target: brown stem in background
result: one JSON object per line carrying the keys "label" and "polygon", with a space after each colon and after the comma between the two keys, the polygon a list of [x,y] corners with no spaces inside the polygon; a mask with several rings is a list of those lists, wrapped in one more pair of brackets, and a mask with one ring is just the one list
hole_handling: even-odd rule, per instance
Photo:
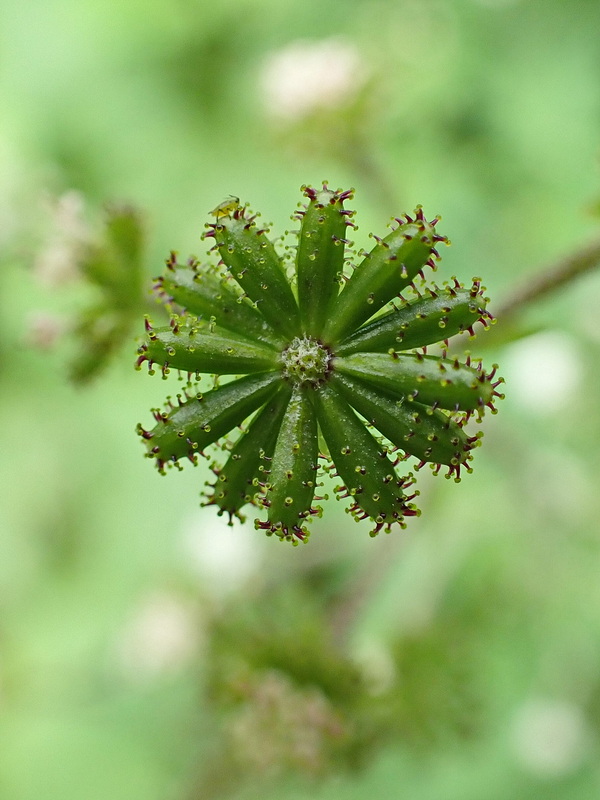
{"label": "brown stem in background", "polygon": [[577,252],[560,259],[541,271],[538,275],[531,277],[511,295],[494,311],[495,316],[502,320],[512,316],[521,311],[527,305],[542,298],[576,278],[600,265],[600,239],[596,239]]}

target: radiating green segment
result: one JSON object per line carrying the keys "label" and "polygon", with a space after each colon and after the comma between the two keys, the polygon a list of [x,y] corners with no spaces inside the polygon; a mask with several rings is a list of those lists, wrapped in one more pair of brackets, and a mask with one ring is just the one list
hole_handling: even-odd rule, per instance
{"label": "radiating green segment", "polygon": [[348,337],[337,349],[338,355],[347,355],[358,352],[386,352],[391,349],[404,350],[426,346],[452,336],[470,328],[481,316],[485,309],[485,299],[467,289],[455,289],[443,288],[432,296],[423,298],[407,304],[401,308],[390,312],[370,322]]}
{"label": "radiating green segment", "polygon": [[305,519],[309,516],[315,489],[318,461],[317,421],[309,395],[311,390],[297,385],[293,390],[278,436],[268,477],[268,488],[266,499],[268,506],[268,521],[273,532],[282,537],[297,535],[302,539],[305,534]]}
{"label": "radiating green segment", "polygon": [[189,372],[203,373],[238,374],[262,371],[278,367],[278,353],[270,347],[241,338],[222,330],[212,329],[207,325],[193,325],[170,326],[153,329],[147,336],[139,351],[141,357],[153,362]]}
{"label": "radiating green segment", "polygon": [[191,457],[244,421],[251,414],[271,397],[281,380],[280,375],[275,372],[268,372],[239,379],[186,401],[181,406],[166,414],[150,433],[147,442],[150,456],[156,458],[160,470],[165,462],[187,456]]}
{"label": "radiating green segment", "polygon": [[262,315],[227,286],[225,280],[207,272],[197,271],[192,267],[174,266],[159,281],[161,288],[177,303],[196,316],[209,320],[213,318],[217,325],[280,348],[286,341],[272,329]]}
{"label": "radiating green segment", "polygon": [[264,232],[257,229],[255,224],[243,218],[223,217],[214,225],[214,237],[223,262],[251,300],[256,303],[259,311],[275,330],[289,337],[300,334],[299,316],[299,310],[281,261],[272,244]]}
{"label": "radiating green segment", "polygon": [[405,511],[405,497],[393,466],[377,442],[358,418],[344,398],[327,384],[315,393],[319,426],[327,443],[331,457],[342,481],[357,504],[378,523],[402,519]]}
{"label": "radiating green segment", "polygon": [[347,375],[361,379],[374,388],[383,388],[397,397],[416,400],[427,405],[436,405],[444,409],[473,410],[480,408],[492,399],[493,389],[490,381],[483,372],[451,360],[413,354],[361,353],[335,359],[334,368]]}
{"label": "radiating green segment", "polygon": [[380,392],[373,391],[365,384],[340,373],[334,373],[331,378],[331,384],[351,406],[370,422],[397,447],[424,461],[448,465],[463,462],[469,450],[467,437],[462,428],[443,413],[416,402],[408,402],[387,397]]}
{"label": "radiating green segment", "polygon": [[299,236],[296,265],[299,304],[303,329],[306,334],[319,338],[326,322],[329,306],[339,293],[339,283],[343,274],[346,225],[346,218],[343,213],[343,204],[338,193],[325,189],[310,195],[311,199],[303,216]]}
{"label": "radiating green segment", "polygon": [[326,344],[334,344],[347,336],[408,286],[430,258],[434,248],[434,227],[422,219],[411,223],[403,224],[377,244],[357,267],[335,302],[323,335]]}
{"label": "radiating green segment", "polygon": [[258,484],[269,480],[265,470],[269,470],[279,430],[290,399],[291,389],[282,383],[280,388],[253,420],[248,429],[240,438],[232,450],[226,463],[220,471],[214,486],[214,493],[210,500],[231,515],[235,514],[245,505],[250,502],[259,489]]}

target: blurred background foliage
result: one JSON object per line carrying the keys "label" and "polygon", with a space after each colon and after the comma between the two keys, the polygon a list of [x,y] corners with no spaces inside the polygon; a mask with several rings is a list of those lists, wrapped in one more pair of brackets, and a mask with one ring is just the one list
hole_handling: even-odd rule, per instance
{"label": "blurred background foliage", "polygon": [[213,798],[473,800],[595,798],[600,791],[600,626],[598,448],[600,433],[600,272],[590,273],[526,309],[519,318],[522,338],[508,343],[481,334],[472,349],[500,362],[508,393],[498,416],[485,419],[485,445],[475,456],[475,471],[459,485],[421,473],[423,515],[404,531],[373,540],[333,502],[315,524],[309,546],[294,549],[266,539],[249,524],[231,529],[197,501],[208,465],[162,479],[143,458],[133,429],[166,394],[163,381],[132,371],[142,312],[154,307],[148,290],[170,249],[204,256],[200,235],[210,209],[232,193],[249,202],[283,233],[304,182],[356,188],[358,248],[392,216],[421,202],[454,242],[443,254],[439,277],[482,275],[495,305],[553,260],[574,252],[597,236],[600,202],[600,3],[591,0],[368,0],[284,2],[277,0],[105,0],[3,0],[0,10],[0,400],[2,471],[0,494],[0,794],[3,799],[201,800]]}

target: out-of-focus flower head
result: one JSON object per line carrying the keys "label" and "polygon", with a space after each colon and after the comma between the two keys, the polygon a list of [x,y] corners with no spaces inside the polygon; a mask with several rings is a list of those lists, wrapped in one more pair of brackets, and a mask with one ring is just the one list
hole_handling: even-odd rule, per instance
{"label": "out-of-focus flower head", "polygon": [[267,111],[275,119],[285,122],[293,122],[324,110],[340,109],[351,104],[365,83],[368,75],[368,70],[356,46],[350,41],[340,37],[333,37],[317,41],[297,40],[270,54],[263,63],[260,75],[260,83],[263,101]]}
{"label": "out-of-focus flower head", "polygon": [[84,218],[85,206],[83,195],[75,190],[70,190],[48,201],[50,221],[49,229],[34,260],[34,273],[41,283],[47,286],[59,286],[77,279],[80,275],[80,266],[92,239],[92,233]]}

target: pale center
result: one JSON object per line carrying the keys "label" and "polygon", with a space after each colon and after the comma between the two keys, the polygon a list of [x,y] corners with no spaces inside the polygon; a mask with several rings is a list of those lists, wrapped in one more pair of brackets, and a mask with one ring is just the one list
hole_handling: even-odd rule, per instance
{"label": "pale center", "polygon": [[328,349],[312,338],[306,336],[294,338],[288,347],[281,355],[284,376],[298,383],[310,382],[316,384],[322,381],[328,372],[331,355]]}

